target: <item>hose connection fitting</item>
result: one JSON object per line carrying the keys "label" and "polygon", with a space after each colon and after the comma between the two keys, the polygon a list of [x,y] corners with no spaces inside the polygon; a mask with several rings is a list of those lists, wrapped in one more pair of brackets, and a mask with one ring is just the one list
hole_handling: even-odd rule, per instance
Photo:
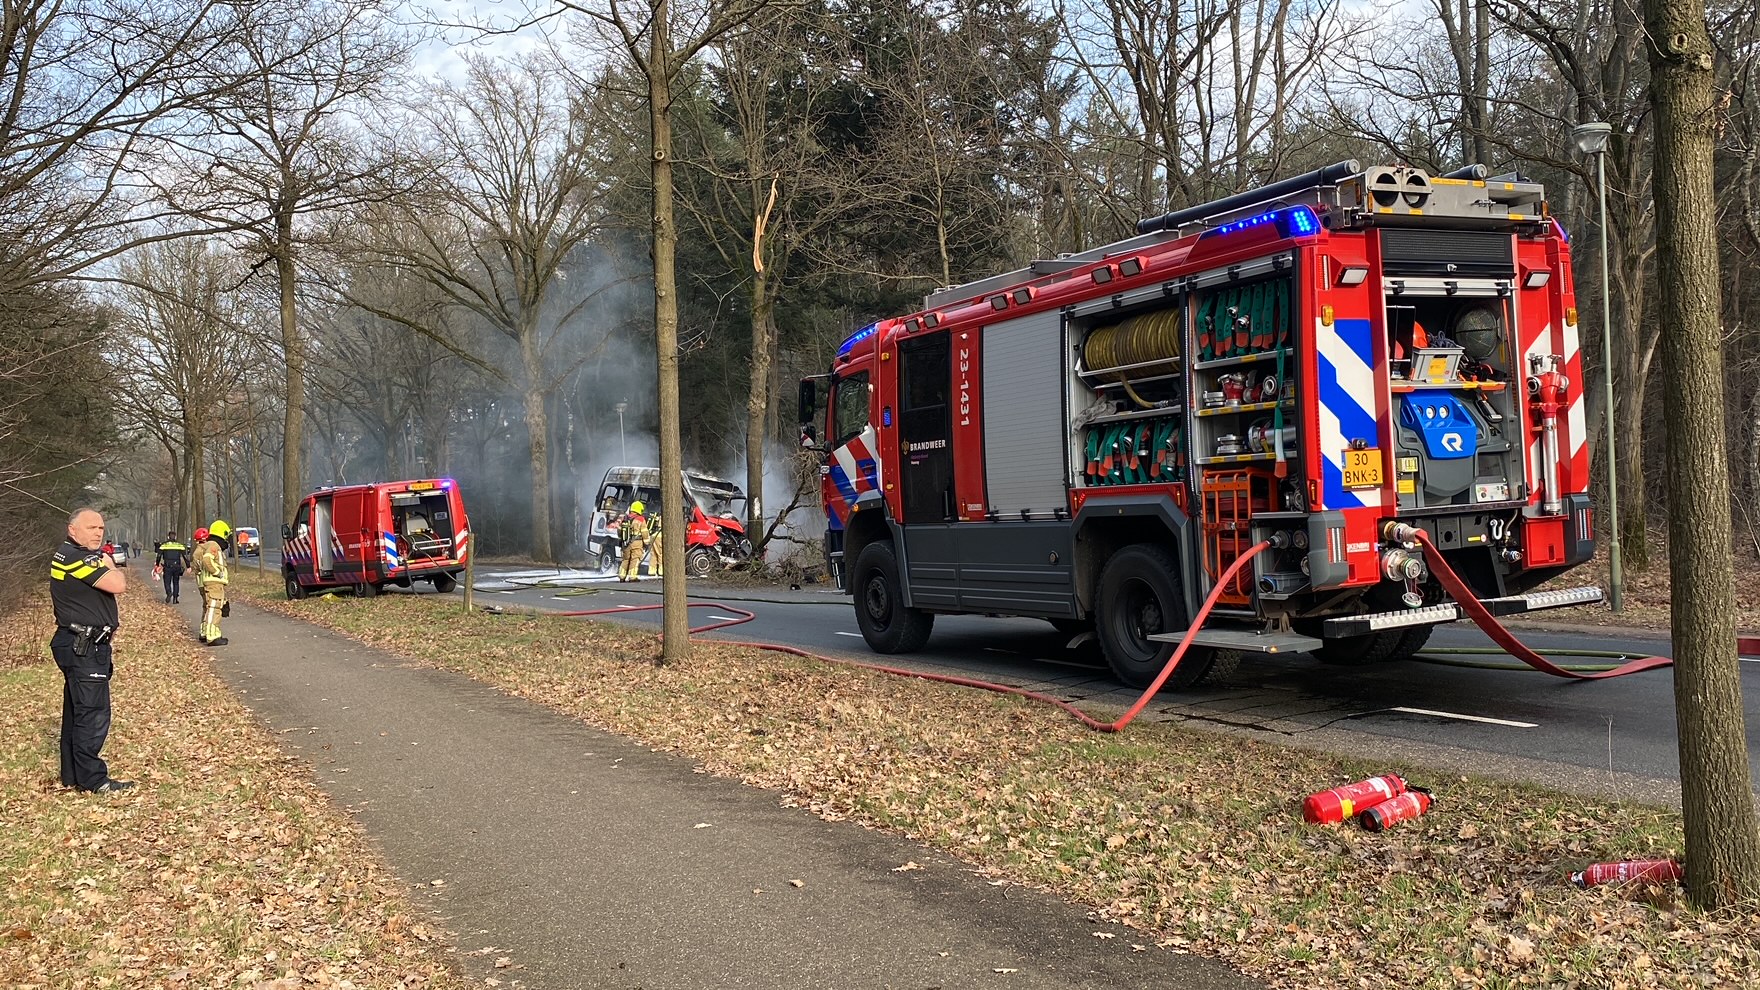
{"label": "hose connection fitting", "polygon": [[1392,520],[1388,520],[1383,524],[1381,534],[1385,543],[1405,546],[1411,546],[1416,543],[1419,532],[1418,527]]}
{"label": "hose connection fitting", "polygon": [[1428,567],[1420,553],[1401,547],[1394,547],[1383,551],[1381,558],[1381,566],[1384,576],[1389,580],[1402,583],[1420,581],[1428,575]]}

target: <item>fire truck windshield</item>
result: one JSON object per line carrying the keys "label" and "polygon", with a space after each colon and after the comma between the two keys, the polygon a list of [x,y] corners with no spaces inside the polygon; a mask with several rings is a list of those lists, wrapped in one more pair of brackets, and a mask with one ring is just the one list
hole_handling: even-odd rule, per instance
{"label": "fire truck windshield", "polygon": [[869,424],[871,391],[868,372],[864,371],[836,381],[833,400],[835,442],[832,446],[839,446],[859,434]]}

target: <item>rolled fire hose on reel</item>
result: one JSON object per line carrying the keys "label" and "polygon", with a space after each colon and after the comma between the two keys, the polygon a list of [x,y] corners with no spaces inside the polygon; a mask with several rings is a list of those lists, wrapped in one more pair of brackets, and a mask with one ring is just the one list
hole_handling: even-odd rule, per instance
{"label": "rolled fire hose on reel", "polygon": [[1178,369],[1172,362],[1180,356],[1181,312],[1176,306],[1128,318],[1119,324],[1097,328],[1089,334],[1083,346],[1083,359],[1089,370],[1099,370],[1138,365],[1144,366],[1132,370],[1139,375],[1166,374]]}

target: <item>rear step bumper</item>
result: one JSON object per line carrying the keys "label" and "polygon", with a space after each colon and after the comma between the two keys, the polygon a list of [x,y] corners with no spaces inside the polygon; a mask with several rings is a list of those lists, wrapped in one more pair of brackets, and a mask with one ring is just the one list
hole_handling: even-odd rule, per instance
{"label": "rear step bumper", "polygon": [[[1452,622],[1466,617],[1465,611],[1453,602],[1424,607],[1326,619],[1323,626],[1325,636],[1329,639],[1364,635],[1387,630]],[[1510,616],[1551,609],[1596,603],[1604,600],[1601,588],[1585,586],[1487,599],[1481,602],[1493,616]]]}

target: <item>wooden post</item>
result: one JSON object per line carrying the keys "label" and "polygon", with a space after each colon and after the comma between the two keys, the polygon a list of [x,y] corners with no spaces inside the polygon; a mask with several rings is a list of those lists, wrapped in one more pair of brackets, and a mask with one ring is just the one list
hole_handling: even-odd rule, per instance
{"label": "wooden post", "polygon": [[464,598],[464,610],[466,614],[470,613],[473,607],[474,587],[474,574],[475,548],[472,548],[467,558],[465,573]]}

